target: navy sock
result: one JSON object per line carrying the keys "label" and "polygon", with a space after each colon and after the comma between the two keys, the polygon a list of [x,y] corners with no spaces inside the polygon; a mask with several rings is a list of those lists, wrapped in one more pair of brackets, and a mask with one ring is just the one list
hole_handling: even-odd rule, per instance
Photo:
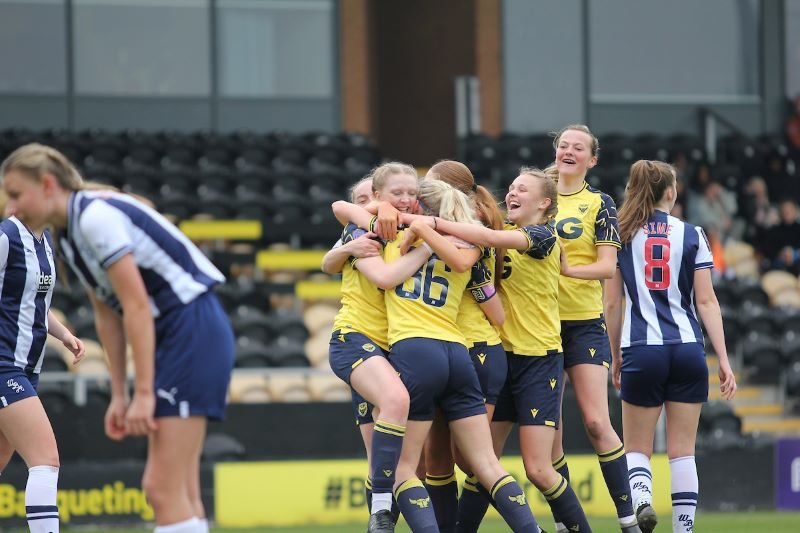
{"label": "navy sock", "polygon": [[371,478],[372,482],[373,504],[375,501],[375,496],[379,494],[391,494],[395,481],[395,472],[399,458],[406,427],[379,420],[375,422],[372,443],[371,457],[372,467]]}
{"label": "navy sock", "polygon": [[[569,484],[569,470],[568,465],[565,454],[562,454],[561,458],[553,462],[553,467]],[[563,524],[561,517],[557,515],[556,511],[552,509],[554,521],[558,524]]]}
{"label": "navy sock", "polygon": [[558,481],[549,490],[542,492],[550,506],[554,516],[559,516],[563,525],[569,530],[584,533],[591,532],[591,529],[578,499],[568,482],[561,475]]}
{"label": "navy sock", "polygon": [[628,469],[624,446],[620,445],[619,447],[609,452],[598,455],[602,473],[610,495],[616,507],[618,518],[623,519],[629,519],[633,517],[634,513],[628,474]]}
{"label": "navy sock", "polygon": [[420,480],[415,477],[402,483],[395,491],[395,497],[398,506],[410,529],[415,533],[438,533],[439,531],[430,497]]}
{"label": "navy sock", "polygon": [[511,475],[505,475],[495,482],[490,492],[496,503],[497,510],[514,532],[533,533],[538,533],[539,529],[538,525],[527,503],[524,491]]}
{"label": "navy sock", "polygon": [[470,476],[465,480],[461,494],[458,502],[457,523],[456,529],[457,533],[477,533],[483,518],[490,504],[489,495],[478,482],[476,477]]}
{"label": "navy sock", "polygon": [[458,506],[458,488],[455,473],[451,472],[450,474],[444,475],[438,475],[426,474],[425,485],[431,499],[440,533],[454,533],[456,529]]}

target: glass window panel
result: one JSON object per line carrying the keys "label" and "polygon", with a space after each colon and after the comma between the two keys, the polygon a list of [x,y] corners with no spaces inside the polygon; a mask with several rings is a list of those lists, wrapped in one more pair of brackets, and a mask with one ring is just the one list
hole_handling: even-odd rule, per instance
{"label": "glass window panel", "polygon": [[606,0],[600,3],[588,2],[590,37],[590,88],[593,100],[629,95],[686,99],[722,99],[758,95],[759,8],[759,0],[670,0]]}
{"label": "glass window panel", "polygon": [[800,95],[800,0],[786,0],[785,5],[785,40],[786,54],[785,58],[786,78],[786,96],[790,98]]}
{"label": "glass window panel", "polygon": [[220,94],[227,97],[330,97],[333,93],[333,69],[336,63],[333,29],[333,1],[327,0],[218,0]]}
{"label": "glass window panel", "polygon": [[36,94],[64,94],[67,88],[66,61],[65,13],[64,0],[0,0],[0,74],[0,92]]}
{"label": "glass window panel", "polygon": [[75,78],[76,94],[85,95],[150,96],[206,96],[210,95],[209,34],[209,0],[74,0]]}

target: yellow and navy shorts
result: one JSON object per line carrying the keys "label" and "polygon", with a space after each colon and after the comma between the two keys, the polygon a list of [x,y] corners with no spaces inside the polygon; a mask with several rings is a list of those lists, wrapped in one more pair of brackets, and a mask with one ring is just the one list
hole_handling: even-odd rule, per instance
{"label": "yellow and navy shorts", "polygon": [[556,351],[552,351],[544,356],[523,356],[507,352],[508,364],[508,377],[496,405],[493,421],[500,422],[515,422],[521,425],[534,425],[558,428],[560,421],[560,403],[563,386],[563,353]]}
{"label": "yellow and navy shorts", "polygon": [[561,328],[562,346],[564,354],[564,367],[569,368],[581,364],[603,365],[608,369],[611,363],[611,355],[610,344],[606,329],[605,321],[602,314],[600,318],[585,320],[561,320]]}
{"label": "yellow and navy shorts", "polygon": [[398,372],[409,393],[410,401],[409,420],[422,421],[433,421],[436,408],[440,408],[448,422],[473,416],[487,414],[478,378],[466,347],[460,343],[424,338],[409,338],[397,342],[390,348],[389,361]]}
{"label": "yellow and navy shorts", "polygon": [[489,345],[485,342],[477,342],[469,351],[477,375],[486,404],[496,405],[500,393],[506,380],[508,369],[507,357],[502,344],[493,345]]}
{"label": "yellow and navy shorts", "polygon": [[381,347],[366,336],[357,332],[350,332],[342,334],[339,330],[334,330],[332,334],[329,346],[329,359],[330,367],[337,376],[348,384],[350,383],[350,375],[355,368],[371,357],[376,356],[386,357],[386,353]]}

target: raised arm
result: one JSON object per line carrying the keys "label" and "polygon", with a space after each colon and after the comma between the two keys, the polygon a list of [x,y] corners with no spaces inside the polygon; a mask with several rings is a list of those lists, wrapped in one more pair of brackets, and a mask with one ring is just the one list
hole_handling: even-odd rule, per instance
{"label": "raised arm", "polygon": [[719,360],[719,368],[720,390],[724,398],[729,400],[734,397],[737,387],[735,378],[729,362],[724,336],[724,332],[720,307],[714,291],[709,267],[695,270],[694,285],[697,309]]}
{"label": "raised arm", "polygon": [[621,367],[622,363],[621,350],[621,335],[623,315],[622,299],[623,291],[623,284],[621,272],[615,268],[615,273],[612,278],[606,281],[604,285],[604,313],[612,354],[612,380],[615,388],[619,390],[621,386]]}
{"label": "raised arm", "polygon": [[338,221],[344,226],[351,222],[360,227],[369,230],[375,216],[362,207],[342,200],[333,202],[331,207]]}
{"label": "raised arm", "polygon": [[395,287],[411,277],[426,263],[431,254],[431,248],[421,246],[393,261],[386,263],[381,256],[359,259],[355,266],[372,283],[381,289],[388,290]]}
{"label": "raised arm", "polygon": [[480,246],[521,250],[525,250],[531,245],[525,235],[518,231],[494,230],[480,225],[450,221],[437,217],[403,214],[400,220],[406,223],[413,224],[414,221],[418,220],[437,231],[458,237],[466,241]]}
{"label": "raised arm", "polygon": [[380,254],[381,247],[380,243],[374,240],[375,233],[369,232],[345,244],[341,244],[341,240],[336,243],[333,248],[326,253],[322,260],[321,267],[322,272],[329,274],[333,274],[341,272],[348,258],[352,256],[358,258],[374,257]]}

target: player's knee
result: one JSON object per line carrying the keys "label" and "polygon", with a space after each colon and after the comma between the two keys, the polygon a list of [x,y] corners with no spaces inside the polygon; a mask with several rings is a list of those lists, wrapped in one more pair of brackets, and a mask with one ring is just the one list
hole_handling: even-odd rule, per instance
{"label": "player's knee", "polygon": [[401,386],[389,391],[385,394],[385,401],[381,401],[380,412],[382,417],[387,420],[407,419],[410,406],[410,399],[407,390]]}
{"label": "player's knee", "polygon": [[156,511],[164,506],[169,505],[170,497],[170,492],[174,498],[174,487],[171,487],[167,480],[151,471],[147,471],[142,480],[142,489],[145,494],[148,501]]}
{"label": "player's knee", "polygon": [[537,464],[526,465],[526,476],[530,482],[534,484],[539,490],[548,490],[552,484],[551,482],[552,474],[552,465],[543,463],[541,464],[535,463]]}
{"label": "player's knee", "polygon": [[610,428],[610,423],[606,418],[605,420],[601,417],[596,416],[586,417],[584,422],[587,434],[591,440],[599,440],[606,436]]}

